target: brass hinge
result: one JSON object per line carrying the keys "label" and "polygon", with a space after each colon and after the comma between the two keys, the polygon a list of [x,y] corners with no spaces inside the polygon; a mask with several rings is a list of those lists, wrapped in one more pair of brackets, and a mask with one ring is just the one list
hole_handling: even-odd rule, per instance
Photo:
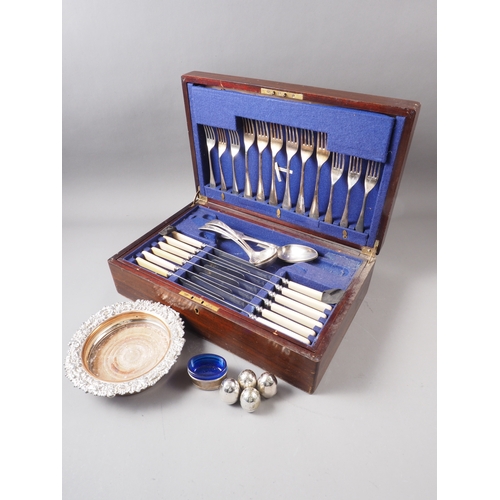
{"label": "brass hinge", "polygon": [[303,94],[283,91],[263,88],[261,88],[261,94],[278,97],[287,98],[298,100],[303,100]]}
{"label": "brass hinge", "polygon": [[371,262],[376,258],[377,250],[379,243],[378,239],[377,241],[376,239],[374,246],[372,247],[365,246],[361,248],[361,252],[363,255],[368,257],[368,261]]}
{"label": "brass hinge", "polygon": [[200,189],[199,186],[191,206],[200,205],[206,205],[208,201],[208,198],[200,193]]}

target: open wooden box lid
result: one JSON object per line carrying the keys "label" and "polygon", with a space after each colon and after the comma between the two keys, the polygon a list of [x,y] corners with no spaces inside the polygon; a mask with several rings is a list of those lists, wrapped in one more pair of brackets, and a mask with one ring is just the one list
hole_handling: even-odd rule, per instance
{"label": "open wooden box lid", "polygon": [[[377,254],[383,243],[407,156],[420,107],[418,102],[224,75],[199,72],[192,72],[182,76],[183,89],[195,180],[199,197],[209,200],[212,205],[229,208],[268,223],[275,224],[359,249],[370,249]],[[318,168],[315,154],[304,164],[304,192],[306,211],[303,215],[296,212],[302,165],[300,151],[291,158],[289,166],[292,207],[288,209],[282,207],[285,185],[287,161],[285,133],[286,127],[293,127],[300,131],[312,131],[317,142],[318,133],[326,133],[326,147],[332,154],[320,170],[319,185],[319,219],[311,218],[309,214]],[[262,153],[262,173],[265,189],[265,201],[256,201],[259,154],[256,141],[245,154],[243,135],[243,119],[282,125],[284,142],[283,147],[275,158],[281,181],[277,183],[278,204],[269,204],[272,164],[271,151],[269,145]],[[205,126],[223,130],[227,138],[227,148],[222,158],[223,174],[228,189],[222,190],[217,143],[210,156],[216,187],[210,186],[210,166],[206,137]],[[325,222],[325,215],[330,195],[330,170],[335,152],[344,157],[345,164],[343,176],[335,183],[333,197],[333,223]],[[343,227],[340,223],[347,197],[347,178],[349,162],[361,157],[362,173],[350,193],[348,227]],[[355,229],[365,191],[364,181],[369,164],[379,164],[379,175],[375,186],[367,197],[363,230]],[[237,131],[241,148],[234,160],[238,190],[237,194],[233,192],[229,131]],[[245,156],[247,161],[253,197],[244,196],[245,172]]]}

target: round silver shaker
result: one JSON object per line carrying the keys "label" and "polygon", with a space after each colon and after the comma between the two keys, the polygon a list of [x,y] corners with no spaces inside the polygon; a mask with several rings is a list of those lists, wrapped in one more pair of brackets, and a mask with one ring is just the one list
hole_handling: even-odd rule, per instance
{"label": "round silver shaker", "polygon": [[238,400],[240,395],[240,391],[241,387],[237,380],[233,378],[227,378],[223,380],[220,386],[219,391],[220,398],[226,403],[230,405],[235,404]]}
{"label": "round silver shaker", "polygon": [[253,371],[249,369],[245,369],[240,373],[238,377],[238,381],[242,389],[249,388],[255,388],[257,383],[257,379],[256,375]]}
{"label": "round silver shaker", "polygon": [[256,388],[252,387],[246,387],[242,392],[240,398],[240,403],[242,408],[248,412],[254,412],[259,406],[261,401],[261,397],[259,392]]}
{"label": "round silver shaker", "polygon": [[257,387],[262,397],[268,399],[274,396],[277,392],[277,387],[278,381],[274,374],[269,372],[265,372],[257,379]]}

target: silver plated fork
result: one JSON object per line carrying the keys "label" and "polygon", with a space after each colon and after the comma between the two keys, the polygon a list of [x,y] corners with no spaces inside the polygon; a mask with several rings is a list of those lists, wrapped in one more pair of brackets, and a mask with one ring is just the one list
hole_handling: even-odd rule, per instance
{"label": "silver plated fork", "polygon": [[309,158],[311,157],[314,150],[314,133],[309,130],[301,130],[300,152],[302,164],[301,168],[301,172],[299,192],[296,207],[296,213],[303,214],[305,213],[304,180],[305,165]]}
{"label": "silver plated fork", "polygon": [[364,230],[364,217],[366,202],[367,197],[370,191],[374,188],[378,181],[380,174],[380,170],[381,164],[377,162],[369,160],[367,166],[364,183],[364,195],[361,210],[356,226],[356,231],[363,232]]}
{"label": "silver plated fork", "polygon": [[275,160],[276,156],[283,146],[283,134],[281,125],[272,123],[270,126],[270,140],[272,157],[271,164],[271,183],[269,199],[269,205],[277,205],[278,202],[277,197],[276,185],[275,172]]}
{"label": "silver plated fork", "polygon": [[223,172],[222,163],[222,157],[227,147],[227,140],[225,130],[217,127],[218,144],[219,166],[220,170],[220,174],[221,190],[226,192],[227,188]]}
{"label": "silver plated fork", "polygon": [[319,218],[319,203],[318,199],[319,193],[319,181],[320,177],[321,169],[328,159],[330,154],[330,153],[326,148],[326,133],[318,132],[317,141],[316,151],[317,165],[317,171],[316,176],[314,193],[309,215],[310,218],[317,219]]}
{"label": "silver plated fork", "polygon": [[268,145],[269,141],[269,135],[268,126],[266,122],[260,121],[256,121],[257,146],[259,154],[258,173],[258,182],[256,196],[256,201],[265,201],[265,197],[263,180],[262,169],[262,153]]}
{"label": "silver plated fork", "polygon": [[235,165],[235,159],[238,154],[240,150],[240,141],[239,137],[238,132],[233,130],[229,130],[230,146],[230,150],[232,161],[232,194],[239,194],[239,190],[238,186]]}
{"label": "silver plated fork", "polygon": [[331,183],[329,197],[329,201],[327,209],[325,216],[325,222],[331,224],[333,221],[333,201],[334,187],[336,183],[341,177],[344,169],[345,161],[345,155],[338,153],[333,153],[332,157],[331,172]]}
{"label": "silver plated fork", "polygon": [[291,160],[295,155],[298,151],[299,147],[298,130],[292,127],[286,126],[285,133],[286,131],[286,151],[287,155],[286,178],[285,189],[282,207],[288,210],[292,208],[290,188],[290,166]]}
{"label": "silver plated fork", "polygon": [[340,224],[341,227],[348,227],[348,209],[350,194],[352,188],[358,181],[361,175],[362,167],[362,159],[357,157],[351,156],[349,162],[349,167],[347,179],[347,193],[345,205],[343,213]]}
{"label": "silver plated fork", "polygon": [[255,140],[255,133],[254,124],[252,120],[244,118],[243,121],[243,136],[245,152],[245,175],[244,198],[252,198],[253,193],[252,190],[248,162],[248,152]]}
{"label": "silver plated fork", "polygon": [[208,153],[209,167],[210,183],[210,187],[216,187],[216,184],[212,165],[211,156],[211,152],[215,145],[216,144],[215,133],[212,127],[204,125],[204,128]]}

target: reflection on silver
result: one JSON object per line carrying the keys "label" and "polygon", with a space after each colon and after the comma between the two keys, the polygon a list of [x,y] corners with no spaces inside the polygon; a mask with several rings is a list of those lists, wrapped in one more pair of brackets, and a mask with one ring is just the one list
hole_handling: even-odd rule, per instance
{"label": "reflection on silver", "polygon": [[184,324],[178,313],[169,307],[159,303],[143,300],[132,302],[121,302],[104,308],[83,323],[70,342],[65,364],[66,375],[76,387],[94,395],[111,397],[139,392],[153,385],[168,372],[178,358],[184,344]]}
{"label": "reflection on silver", "polygon": [[254,412],[259,406],[261,401],[261,397],[259,392],[256,388],[252,387],[246,387],[242,392],[240,397],[240,401],[241,407],[245,410],[250,413]]}

